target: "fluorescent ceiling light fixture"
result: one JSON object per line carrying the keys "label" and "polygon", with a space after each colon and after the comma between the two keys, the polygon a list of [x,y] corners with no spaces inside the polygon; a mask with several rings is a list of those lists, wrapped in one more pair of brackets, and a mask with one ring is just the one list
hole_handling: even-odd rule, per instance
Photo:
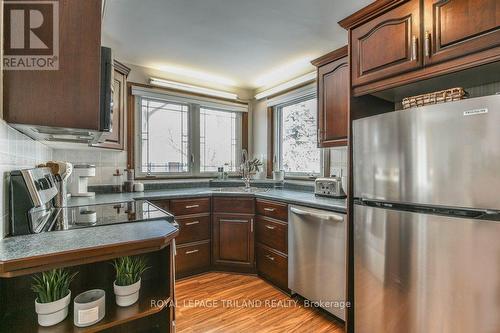
{"label": "fluorescent ceiling light fixture", "polygon": [[152,66],[162,71],[194,79],[201,80],[208,82],[215,83],[228,86],[235,86],[238,84],[234,80],[224,77],[194,69],[179,66],[171,65],[156,65]]}
{"label": "fluorescent ceiling light fixture", "polygon": [[237,94],[207,88],[186,84],[167,80],[151,77],[149,83],[153,85],[173,89],[195,93],[217,97],[226,99],[237,100],[238,98]]}
{"label": "fluorescent ceiling light fixture", "polygon": [[268,88],[274,86],[298,76],[305,72],[315,69],[314,68],[309,61],[315,57],[313,56],[305,56],[298,59],[293,60],[280,65],[279,67],[276,67],[270,71],[259,77],[254,81],[254,85],[261,88]]}
{"label": "fluorescent ceiling light fixture", "polygon": [[316,72],[313,72],[306,74],[295,79],[289,81],[267,90],[261,92],[255,95],[255,98],[258,100],[268,97],[287,90],[314,80],[316,79]]}

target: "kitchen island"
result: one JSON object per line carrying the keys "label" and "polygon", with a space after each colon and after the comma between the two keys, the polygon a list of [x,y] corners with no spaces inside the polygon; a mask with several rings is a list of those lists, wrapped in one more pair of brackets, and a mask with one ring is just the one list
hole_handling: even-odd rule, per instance
{"label": "kitchen island", "polygon": [[[17,332],[88,332],[134,330],[159,328],[163,331],[169,331],[174,317],[174,308],[170,306],[174,301],[174,239],[178,234],[178,229],[166,220],[147,221],[59,231],[6,238],[0,241],[0,332],[10,332],[14,326]],[[67,318],[59,324],[49,327],[38,326],[34,305],[35,295],[30,289],[33,274],[59,267],[67,267],[71,272],[79,272],[71,285],[72,298],[84,291],[96,288],[106,290],[106,314],[103,320],[87,328],[79,328],[73,325],[72,304]],[[143,256],[151,268],[143,275],[139,301],[128,307],[118,307],[115,303],[113,290],[114,272],[112,260],[116,258],[137,255]]]}

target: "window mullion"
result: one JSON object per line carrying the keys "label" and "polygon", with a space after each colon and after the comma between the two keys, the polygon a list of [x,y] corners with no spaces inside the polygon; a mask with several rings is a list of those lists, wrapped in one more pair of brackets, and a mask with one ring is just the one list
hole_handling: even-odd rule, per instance
{"label": "window mullion", "polygon": [[190,122],[190,153],[193,158],[191,166],[191,174],[196,175],[200,175],[200,105],[196,104],[189,104],[191,117]]}

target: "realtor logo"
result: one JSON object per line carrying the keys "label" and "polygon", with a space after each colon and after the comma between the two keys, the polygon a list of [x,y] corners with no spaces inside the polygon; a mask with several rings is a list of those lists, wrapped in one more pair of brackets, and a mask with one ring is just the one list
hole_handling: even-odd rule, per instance
{"label": "realtor logo", "polygon": [[4,70],[59,70],[59,6],[58,1],[16,1],[6,0],[4,3],[4,57],[3,62]]}

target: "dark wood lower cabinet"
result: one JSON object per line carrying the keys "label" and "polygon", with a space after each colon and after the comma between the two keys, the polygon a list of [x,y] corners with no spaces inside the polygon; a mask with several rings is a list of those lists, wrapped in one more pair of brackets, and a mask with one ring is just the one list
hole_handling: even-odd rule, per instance
{"label": "dark wood lower cabinet", "polygon": [[289,292],[288,287],[288,257],[284,254],[277,251],[269,247],[262,244],[257,244],[256,248],[257,268],[258,274],[265,278],[271,282],[284,291]]}
{"label": "dark wood lower cabinet", "polygon": [[188,198],[164,200],[150,200],[155,205],[174,214],[181,230],[176,240],[177,248],[176,263],[176,278],[179,279],[211,270],[228,271],[246,273],[256,273],[288,294],[288,204],[280,202],[260,199],[256,200],[252,197],[216,197],[210,198]]}
{"label": "dark wood lower cabinet", "polygon": [[235,269],[239,268],[249,270],[253,270],[254,266],[254,215],[239,214],[215,214],[213,217],[214,238],[213,236],[213,258],[215,267],[226,267]]}
{"label": "dark wood lower cabinet", "polygon": [[287,253],[288,247],[288,232],[287,223],[283,222],[260,216],[256,216],[256,238],[258,242],[268,246],[277,250],[283,253]]}
{"label": "dark wood lower cabinet", "polygon": [[195,216],[185,217],[176,219],[180,227],[181,233],[180,231],[179,235],[176,240],[178,245],[192,242],[196,242],[206,240],[210,240],[210,214],[208,213],[206,214],[202,214]]}
{"label": "dark wood lower cabinet", "polygon": [[176,278],[181,278],[200,273],[209,270],[211,261],[210,255],[211,245],[209,240],[199,242],[186,244],[177,246],[176,265]]}

